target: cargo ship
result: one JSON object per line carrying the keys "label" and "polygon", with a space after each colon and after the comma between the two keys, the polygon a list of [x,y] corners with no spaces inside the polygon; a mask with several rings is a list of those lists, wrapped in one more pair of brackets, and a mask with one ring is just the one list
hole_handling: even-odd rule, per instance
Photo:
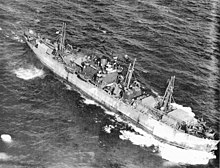
{"label": "cargo ship", "polygon": [[153,94],[147,89],[137,80],[132,77],[135,70],[135,65],[136,59],[128,61],[127,66],[121,64],[117,57],[111,57],[108,55],[97,55],[93,53],[89,54],[82,51],[78,48],[66,43],[66,25],[64,22],[62,28],[57,34],[55,40],[48,39],[32,30],[28,30],[24,32],[24,37],[27,44],[41,62],[43,64],[55,74],[78,89],[85,94],[101,104],[115,112],[124,116],[133,123],[160,141],[182,149],[187,149],[212,153],[216,150],[219,140],[215,138],[215,131],[208,127],[203,119],[195,117],[194,113],[190,113],[181,109],[176,108],[173,104],[173,95],[175,76],[172,76],[169,81],[167,87],[163,96]]}

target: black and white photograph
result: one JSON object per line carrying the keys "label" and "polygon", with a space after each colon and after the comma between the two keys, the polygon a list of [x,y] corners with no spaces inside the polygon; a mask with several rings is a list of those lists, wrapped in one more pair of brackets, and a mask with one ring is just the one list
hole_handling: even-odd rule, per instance
{"label": "black and white photograph", "polygon": [[0,0],[0,168],[219,168],[220,120],[220,1],[216,0]]}

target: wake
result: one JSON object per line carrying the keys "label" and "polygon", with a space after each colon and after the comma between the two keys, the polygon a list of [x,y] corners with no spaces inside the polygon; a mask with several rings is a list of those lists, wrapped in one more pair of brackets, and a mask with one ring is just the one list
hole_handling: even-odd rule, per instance
{"label": "wake", "polygon": [[[182,149],[162,142],[156,139],[153,135],[149,134],[140,128],[136,127],[135,125],[130,123],[129,121],[125,121],[120,115],[114,112],[110,111],[106,109],[101,105],[97,103],[93,100],[87,98],[83,96],[85,105],[86,104],[91,104],[99,106],[101,106],[105,112],[107,114],[115,117],[116,121],[112,121],[115,122],[122,122],[128,125],[134,131],[124,130],[120,130],[121,135],[118,137],[122,140],[129,140],[132,144],[137,145],[141,147],[151,147],[153,153],[154,153],[160,156],[167,161],[164,161],[164,164],[168,165],[179,164],[184,165],[188,164],[192,165],[203,164],[208,164],[208,163],[210,159],[214,159],[217,157],[213,154],[215,153],[210,153],[202,151],[193,150],[187,149]],[[171,103],[174,109],[175,108],[183,110],[189,114],[190,116],[194,117],[195,115],[192,111],[192,107],[185,107],[176,103]],[[110,133],[115,129],[115,124],[110,124],[112,125],[107,125],[103,128],[105,132]]]}
{"label": "wake", "polygon": [[[114,115],[117,121],[120,122],[127,123],[129,127],[135,131],[136,132],[125,130],[120,130],[121,135],[118,137],[123,140],[127,140],[131,141],[132,144],[137,145],[143,147],[152,147],[152,152],[153,152],[159,155],[164,159],[171,162],[168,164],[184,164],[182,165],[188,164],[192,165],[203,164],[208,164],[209,160],[211,159],[215,159],[216,157],[213,153],[203,152],[205,151],[188,150],[179,148],[162,142],[158,140],[152,135],[147,133],[143,130],[137,127],[129,122],[124,120],[118,115],[113,113],[108,113],[107,111],[107,114]],[[174,103],[172,105],[177,108],[186,111],[193,116],[195,115],[190,107],[184,107],[181,105]],[[111,133],[111,130],[115,128],[113,125],[106,125],[104,128],[105,132],[110,133]]]}

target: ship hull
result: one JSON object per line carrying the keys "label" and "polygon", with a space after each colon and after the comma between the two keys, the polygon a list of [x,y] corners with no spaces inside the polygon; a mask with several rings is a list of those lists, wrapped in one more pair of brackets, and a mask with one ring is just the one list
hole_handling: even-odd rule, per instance
{"label": "ship hull", "polygon": [[43,64],[57,75],[63,79],[64,79],[101,104],[114,111],[122,114],[136,125],[140,127],[152,135],[159,140],[180,148],[187,149],[210,152],[217,149],[217,145],[218,141],[214,140],[201,138],[191,135],[185,133],[181,131],[175,129],[163,123],[159,120],[155,119],[151,114],[152,109],[148,109],[142,110],[135,108],[123,102],[122,100],[114,98],[114,97],[103,90],[88,82],[84,81],[77,77],[77,75],[73,73],[69,73],[69,72],[65,70],[65,65],[53,58],[55,56],[47,53],[48,46],[43,43],[39,43],[37,48],[33,45],[27,40],[26,41],[27,43],[42,63]]}

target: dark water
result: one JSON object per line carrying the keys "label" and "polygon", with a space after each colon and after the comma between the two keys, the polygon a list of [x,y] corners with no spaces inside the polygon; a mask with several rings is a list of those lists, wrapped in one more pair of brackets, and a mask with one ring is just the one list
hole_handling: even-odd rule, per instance
{"label": "dark water", "polygon": [[[185,0],[181,1],[175,0],[119,0],[87,0],[75,1],[65,0],[61,1],[55,0],[44,1],[40,0],[0,0],[0,116],[0,134],[6,133],[12,136],[13,142],[8,144],[0,140],[0,167],[7,168],[41,167],[50,168],[89,167],[118,168],[134,168],[144,167],[148,168],[163,167],[219,167],[218,158],[210,161],[209,165],[177,165],[163,159],[153,152],[151,148],[134,145],[129,141],[124,141],[119,138],[120,130],[128,129],[124,122],[117,122],[114,117],[106,113],[104,109],[97,105],[87,103],[80,93],[68,86],[55,76],[38,61],[25,43],[21,41],[22,28],[31,28],[51,37],[61,26],[63,21],[67,23],[67,36],[69,43],[91,51],[100,50],[120,57],[127,54],[132,58],[137,58],[137,66],[136,77],[160,94],[164,92],[166,81],[172,75],[176,75],[175,99],[178,104],[192,107],[195,114],[206,119],[209,126],[218,131],[220,119],[220,105],[219,50],[219,16],[220,5],[217,0]],[[110,134],[104,130],[107,125],[115,125]]]}

